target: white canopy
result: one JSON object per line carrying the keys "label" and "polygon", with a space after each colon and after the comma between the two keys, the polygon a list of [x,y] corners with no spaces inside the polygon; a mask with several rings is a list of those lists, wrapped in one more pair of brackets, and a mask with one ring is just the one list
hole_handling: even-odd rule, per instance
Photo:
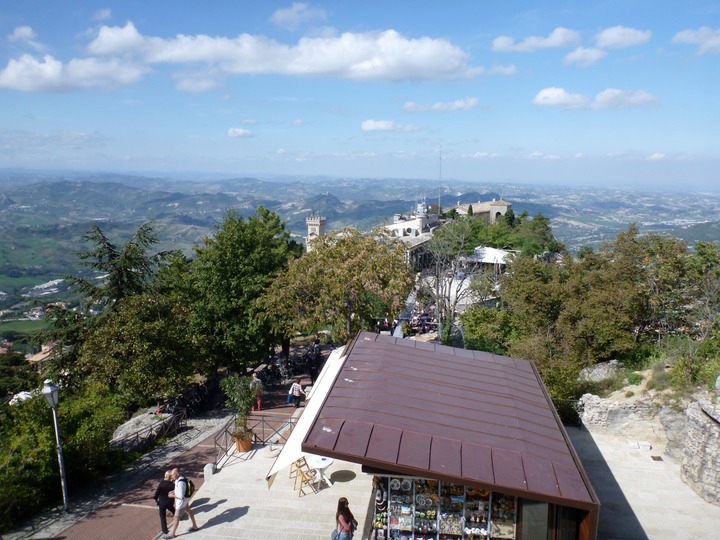
{"label": "white canopy", "polygon": [[467,260],[488,264],[504,264],[507,262],[507,258],[510,252],[503,250],[490,247],[481,247],[475,247],[473,255],[469,256]]}
{"label": "white canopy", "polygon": [[306,404],[302,413],[286,442],[277,457],[266,477],[268,488],[272,485],[276,474],[281,470],[289,466],[295,461],[304,455],[301,449],[302,442],[318,414],[321,407],[332,387],[337,376],[345,361],[343,354],[345,348],[344,346],[332,351],[312,388],[306,397]]}

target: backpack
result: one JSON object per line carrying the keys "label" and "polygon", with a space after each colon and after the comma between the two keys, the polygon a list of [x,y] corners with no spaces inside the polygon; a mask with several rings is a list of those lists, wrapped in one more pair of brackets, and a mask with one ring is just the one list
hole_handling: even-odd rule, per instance
{"label": "backpack", "polygon": [[195,487],[194,483],[191,479],[185,478],[182,479],[185,480],[186,485],[185,492],[185,497],[188,498],[192,497],[195,491]]}

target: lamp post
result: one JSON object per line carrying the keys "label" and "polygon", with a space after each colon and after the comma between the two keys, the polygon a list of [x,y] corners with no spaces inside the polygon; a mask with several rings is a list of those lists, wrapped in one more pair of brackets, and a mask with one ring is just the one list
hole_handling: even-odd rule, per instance
{"label": "lamp post", "polygon": [[42,393],[51,409],[52,409],[57,448],[63,498],[64,511],[68,511],[68,498],[62,447],[60,437],[57,413],[57,408],[59,400],[59,391],[58,387],[52,384],[52,380],[46,378],[42,389]]}

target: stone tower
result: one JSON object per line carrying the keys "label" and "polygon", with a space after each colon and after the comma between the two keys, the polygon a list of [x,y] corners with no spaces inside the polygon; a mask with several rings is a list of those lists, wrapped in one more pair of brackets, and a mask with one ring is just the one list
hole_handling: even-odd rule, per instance
{"label": "stone tower", "polygon": [[325,229],[326,217],[320,216],[313,213],[305,219],[308,229],[306,241],[306,248],[308,252],[311,251],[311,241],[325,234]]}

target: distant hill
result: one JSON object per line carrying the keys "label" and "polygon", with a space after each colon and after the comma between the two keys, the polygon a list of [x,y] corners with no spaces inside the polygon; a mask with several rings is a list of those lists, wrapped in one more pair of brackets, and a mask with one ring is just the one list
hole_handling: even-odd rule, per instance
{"label": "distant hill", "polygon": [[515,214],[543,215],[550,218],[555,236],[573,250],[585,245],[595,246],[612,239],[632,222],[638,223],[641,231],[675,234],[691,243],[697,240],[716,241],[719,237],[717,219],[720,197],[709,195],[643,193],[615,190],[519,185],[500,185],[445,180],[443,187],[427,180],[391,179],[304,178],[280,177],[269,179],[242,177],[191,181],[160,177],[93,173],[0,171],[0,294],[0,309],[19,303],[32,287],[65,275],[82,273],[76,253],[90,248],[82,238],[92,224],[98,223],[112,240],[119,243],[128,240],[142,222],[155,221],[160,239],[159,249],[179,249],[188,254],[210,234],[229,208],[235,208],[244,216],[251,215],[260,204],[278,213],[294,236],[301,238],[306,234],[305,217],[314,212],[327,217],[327,230],[354,227],[364,230],[392,221],[395,213],[409,214],[422,200],[446,209],[456,205],[502,198],[512,204]]}
{"label": "distant hill", "polygon": [[699,241],[708,242],[720,243],[720,221],[714,221],[712,222],[700,223],[679,228],[673,231],[674,236],[682,239],[691,244]]}

